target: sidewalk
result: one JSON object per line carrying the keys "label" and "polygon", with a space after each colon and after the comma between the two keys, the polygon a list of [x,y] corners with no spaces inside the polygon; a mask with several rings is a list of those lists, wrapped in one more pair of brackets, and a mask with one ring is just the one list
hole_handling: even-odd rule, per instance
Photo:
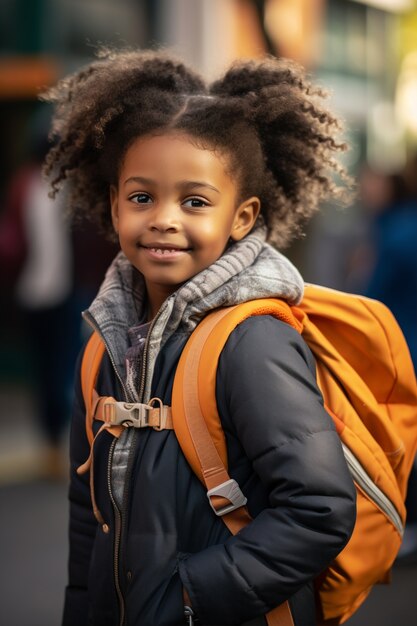
{"label": "sidewalk", "polygon": [[37,481],[0,486],[0,507],[1,511],[0,524],[1,563],[0,574],[0,624],[7,626],[58,626],[61,621],[62,610],[66,580],[67,546],[67,488],[65,484]]}
{"label": "sidewalk", "polygon": [[20,385],[9,386],[1,385],[0,390],[0,542],[1,565],[0,570],[0,623],[9,626],[59,626],[61,619],[66,576],[68,546],[67,537],[67,482],[42,479],[43,459],[46,448],[34,417],[33,400],[29,391]]}

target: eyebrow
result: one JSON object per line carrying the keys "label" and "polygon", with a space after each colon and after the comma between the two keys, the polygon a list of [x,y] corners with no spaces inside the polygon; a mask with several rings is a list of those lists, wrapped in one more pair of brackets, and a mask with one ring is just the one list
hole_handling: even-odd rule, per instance
{"label": "eyebrow", "polygon": [[[184,180],[179,182],[177,185],[178,188],[194,189],[199,188],[208,188],[212,190],[217,193],[221,193],[218,189],[212,185],[206,182],[200,181],[192,181]],[[134,176],[127,179],[126,178],[125,185],[131,182],[148,185],[154,185],[157,183],[152,179],[147,178],[139,176]]]}

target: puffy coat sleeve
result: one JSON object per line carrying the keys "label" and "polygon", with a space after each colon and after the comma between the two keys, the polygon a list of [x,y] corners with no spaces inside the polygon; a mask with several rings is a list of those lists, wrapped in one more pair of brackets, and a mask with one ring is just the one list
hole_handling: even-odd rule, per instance
{"label": "puffy coat sleeve", "polygon": [[269,316],[247,319],[232,333],[221,355],[217,378],[217,403],[228,413],[241,445],[268,494],[269,505],[242,531],[222,544],[213,546],[191,556],[180,563],[180,575],[190,595],[193,607],[203,623],[216,624],[236,624],[263,614],[289,598],[326,567],[347,543],[355,522],[355,490],[343,456],[339,438],[327,413],[315,381],[314,362],[310,351],[298,333],[285,324]]}
{"label": "puffy coat sleeve", "polygon": [[73,409],[70,442],[70,455],[71,467],[69,496],[70,504],[70,513],[69,536],[70,543],[69,562],[69,578],[66,590],[63,620],[63,626],[88,626],[88,601],[87,594],[88,574],[93,546],[97,525],[92,509],[89,484],[89,473],[79,476],[75,470],[88,458],[90,448],[86,434],[84,401],[82,396],[80,378],[81,356],[77,362],[76,374],[75,395]]}

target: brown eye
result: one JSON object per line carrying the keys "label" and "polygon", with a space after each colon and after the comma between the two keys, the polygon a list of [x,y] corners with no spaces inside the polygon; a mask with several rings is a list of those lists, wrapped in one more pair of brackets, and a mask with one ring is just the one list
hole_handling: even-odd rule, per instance
{"label": "brown eye", "polygon": [[189,198],[183,202],[184,206],[190,207],[193,208],[201,208],[207,206],[208,204],[207,202],[199,198]]}
{"label": "brown eye", "polygon": [[150,195],[145,193],[136,193],[130,196],[129,195],[129,200],[139,204],[144,204],[152,202],[152,199]]}

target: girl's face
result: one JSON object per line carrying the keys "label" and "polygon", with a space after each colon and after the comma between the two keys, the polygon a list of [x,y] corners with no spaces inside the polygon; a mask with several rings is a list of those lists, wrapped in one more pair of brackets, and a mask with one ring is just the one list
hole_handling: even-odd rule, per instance
{"label": "girl's face", "polygon": [[120,169],[117,188],[111,187],[111,204],[113,224],[119,238],[121,248],[133,266],[144,275],[152,316],[156,313],[162,302],[182,284],[213,263],[222,255],[230,238],[236,241],[242,239],[252,228],[259,212],[260,203],[258,198],[252,197],[237,205],[238,191],[236,180],[230,174],[226,157],[218,155],[210,150],[197,147],[189,135],[176,133],[169,133],[164,135],[139,137],[127,151]]}

